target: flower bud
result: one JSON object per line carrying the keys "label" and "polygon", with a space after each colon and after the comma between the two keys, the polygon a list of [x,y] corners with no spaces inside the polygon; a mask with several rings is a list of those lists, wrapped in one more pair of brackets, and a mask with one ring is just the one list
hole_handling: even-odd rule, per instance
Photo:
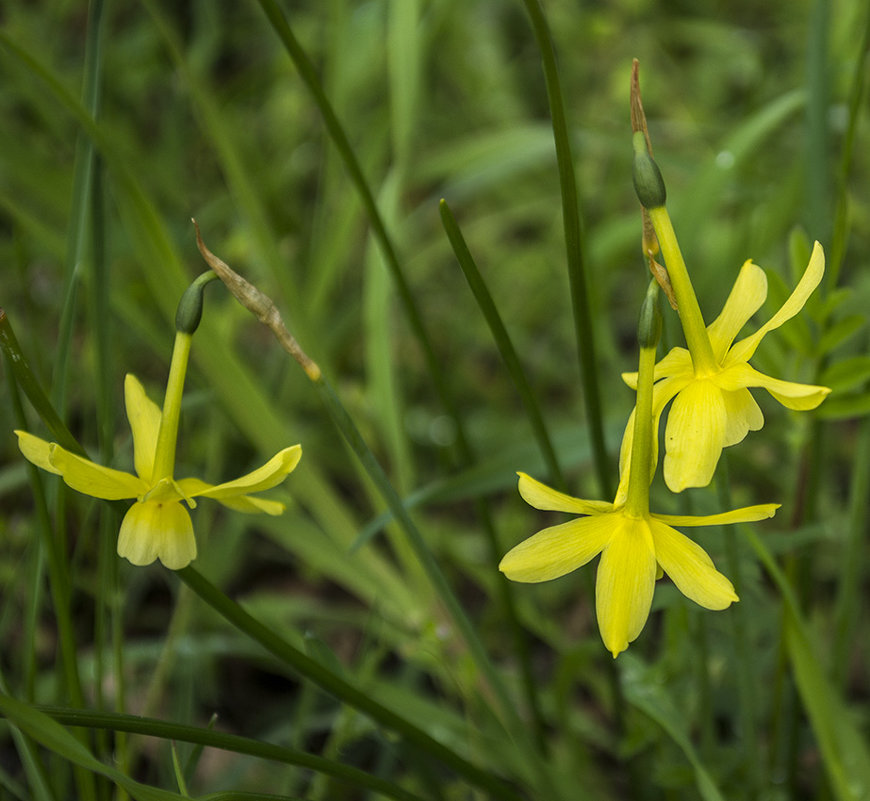
{"label": "flower bud", "polygon": [[176,313],[175,322],[176,330],[181,333],[193,334],[200,324],[203,308],[203,298],[204,288],[207,283],[217,277],[215,273],[209,270],[196,278],[184,292],[179,302]]}
{"label": "flower bud", "polygon": [[638,341],[641,348],[656,348],[661,332],[662,322],[658,299],[658,283],[653,279],[649,284],[641,310],[638,328]]}
{"label": "flower bud", "polygon": [[666,201],[666,191],[663,179],[657,165],[648,152],[646,140],[642,131],[638,131],[633,134],[634,159],[632,168],[634,185],[639,201],[645,208],[650,209],[664,206]]}

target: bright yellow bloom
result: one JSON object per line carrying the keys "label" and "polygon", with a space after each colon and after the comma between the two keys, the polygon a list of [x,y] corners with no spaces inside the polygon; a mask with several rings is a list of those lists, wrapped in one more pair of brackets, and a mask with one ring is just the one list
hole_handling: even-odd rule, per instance
{"label": "bright yellow bloom", "polygon": [[[648,332],[658,325],[651,314],[641,313],[639,376],[637,383],[637,412],[626,427],[637,447],[623,447],[620,460],[621,480],[613,503],[583,500],[554,490],[520,472],[518,490],[525,501],[537,509],[575,513],[584,517],[544,529],[508,551],[498,567],[511,581],[540,582],[558,578],[580,567],[601,553],[596,579],[596,613],[601,637],[614,658],[639,636],[649,614],[656,580],[666,572],[684,595],[707,609],[722,610],[739,600],[730,581],[716,570],[710,557],[701,547],[672,527],[676,525],[699,526],[756,521],[773,516],[778,504],[764,504],[707,516],[660,515],[649,512],[649,484],[656,465],[655,436],[652,411],[656,332],[651,337]],[[655,284],[646,299],[655,308]]]}
{"label": "bright yellow bloom", "polygon": [[126,513],[121,526],[118,543],[118,554],[136,565],[147,565],[158,559],[168,568],[176,570],[187,566],[196,556],[197,551],[191,519],[181,500],[194,509],[196,496],[212,498],[235,511],[276,515],[283,513],[284,504],[249,496],[276,486],[294,469],[301,456],[301,447],[297,445],[283,449],[258,469],[230,482],[212,485],[197,478],[173,479],[173,473],[178,414],[189,336],[178,334],[163,413],[147,396],[140,382],[129,373],[125,381],[125,404],[133,438],[135,474],[104,467],[23,431],[16,431],[21,451],[29,461],[41,468],[61,476],[67,485],[78,491],[101,499],[114,500],[135,498],[137,502]]}
{"label": "bright yellow bloom", "polygon": [[[752,334],[734,343],[736,336],[767,298],[767,279],[764,271],[750,260],[745,262],[721,313],[713,323],[705,328],[698,312],[699,325],[687,327],[689,303],[680,298],[680,310],[689,349],[675,347],[655,366],[653,402],[654,429],[668,401],[674,399],[668,418],[665,435],[664,479],[673,492],[709,485],[723,449],[742,441],[749,431],[761,429],[765,418],[748,388],[762,387],[787,408],[801,410],[815,409],[830,392],[829,388],[775,379],[756,370],[748,363],[764,336],[797,315],[820,282],[824,272],[824,255],[821,245],[816,242],[808,265],[795,290],[773,317]],[[674,266],[679,256],[679,251],[667,262],[676,289],[683,279]],[[656,221],[656,230],[666,223],[665,233],[659,237],[664,247],[673,231],[666,219]],[[637,373],[622,376],[629,386],[636,387]],[[630,446],[631,426],[626,429],[628,440],[624,447]],[[650,214],[664,213],[664,209],[653,209]]]}
{"label": "bright yellow bloom", "polygon": [[499,568],[509,579],[522,582],[542,582],[560,577],[582,566],[601,553],[596,579],[596,617],[603,642],[614,658],[638,637],[648,617],[656,579],[666,573],[684,595],[707,609],[720,610],[739,600],[730,581],[718,571],[704,549],[676,530],[673,526],[701,526],[756,521],[774,516],[778,504],[764,504],[707,516],[688,516],[655,514],[631,515],[624,505],[579,499],[552,489],[520,472],[519,491],[524,500],[536,509],[568,512],[587,516],[544,529],[516,546],[502,559]]}

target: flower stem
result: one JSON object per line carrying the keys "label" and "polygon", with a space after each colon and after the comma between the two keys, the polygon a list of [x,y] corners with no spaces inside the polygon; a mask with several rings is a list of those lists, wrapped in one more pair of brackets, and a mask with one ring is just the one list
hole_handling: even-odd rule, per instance
{"label": "flower stem", "polygon": [[595,333],[587,283],[587,271],[582,223],[570,137],[553,39],[540,0],[523,0],[541,56],[552,123],[562,202],[562,212],[570,290],[588,430],[594,459],[594,464],[601,491],[601,497],[612,497],[611,471],[604,438],[603,416],[595,350]]}
{"label": "flower stem", "polygon": [[391,782],[349,765],[291,748],[219,731],[146,717],[106,712],[93,712],[58,706],[41,705],[34,707],[63,725],[96,729],[106,729],[195,744],[305,768],[340,780],[359,789],[364,788],[400,801],[421,801],[421,797]]}
{"label": "flower stem", "polygon": [[649,517],[649,491],[652,453],[653,421],[652,402],[656,351],[661,328],[661,320],[658,308],[658,284],[653,279],[649,285],[642,309],[638,331],[638,338],[640,346],[636,405],[626,504],[626,514],[635,517]]}
{"label": "flower stem", "polygon": [[647,517],[649,513],[649,488],[650,464],[652,448],[652,379],[656,353],[656,347],[640,349],[636,407],[626,505],[626,514],[635,517]]}
{"label": "flower stem", "polygon": [[157,442],[152,477],[152,484],[163,478],[169,478],[173,476],[180,411],[184,383],[192,339],[192,335],[178,331],[176,334]]}
{"label": "flower stem", "polygon": [[691,354],[696,375],[715,373],[718,369],[703,317],[666,207],[660,206],[648,210],[653,223],[677,302],[680,319],[688,347]]}
{"label": "flower stem", "polygon": [[248,613],[238,604],[220,591],[192,567],[188,566],[175,572],[200,598],[242,632],[259,643],[282,661],[334,697],[363,712],[379,723],[401,734],[403,738],[438,759],[472,784],[486,791],[490,797],[520,801],[522,797],[496,777],[469,762],[454,751],[440,743],[414,724],[376,701],[371,694],[360,689],[333,671],[326,665],[311,658]]}

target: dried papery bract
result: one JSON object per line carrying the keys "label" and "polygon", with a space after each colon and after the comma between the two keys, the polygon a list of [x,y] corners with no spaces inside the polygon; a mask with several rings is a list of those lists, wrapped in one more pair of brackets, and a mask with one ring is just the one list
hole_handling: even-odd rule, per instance
{"label": "dried papery bract", "polygon": [[227,287],[231,294],[261,322],[270,328],[282,346],[303,368],[310,380],[317,381],[321,379],[321,369],[302,349],[286,327],[275,303],[265,294],[237,273],[208,249],[202,239],[197,221],[192,219],[196,233],[197,246],[205,261]]}

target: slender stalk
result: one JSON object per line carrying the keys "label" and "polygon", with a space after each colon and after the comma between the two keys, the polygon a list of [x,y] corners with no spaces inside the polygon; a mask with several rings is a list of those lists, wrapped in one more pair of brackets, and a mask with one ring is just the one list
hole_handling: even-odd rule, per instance
{"label": "slender stalk", "polygon": [[55,706],[36,705],[37,709],[63,725],[130,733],[195,744],[305,768],[339,779],[354,787],[367,789],[401,801],[421,801],[421,797],[404,789],[393,783],[353,767],[294,749],[249,738],[208,729],[150,718],[114,713],[85,711]]}
{"label": "slender stalk", "polygon": [[[58,538],[53,535],[53,528],[41,476],[36,468],[28,464],[29,477],[34,494],[37,524],[41,545],[46,554],[50,588],[55,612],[62,669],[67,692],[72,705],[84,707],[84,697],[78,665],[78,658],[71,609],[71,588],[66,556],[61,550]],[[25,379],[24,392],[31,398],[31,393],[40,401],[39,411],[48,410],[50,419],[59,426],[59,431],[65,434],[64,440],[75,443],[75,452],[84,452],[65,427],[31,371],[4,311],[0,308],[0,341],[13,381],[19,381],[19,376]],[[96,787],[93,774],[76,766],[74,770],[79,796],[83,801],[96,798]],[[26,421],[22,418],[18,422],[26,429]]]}
{"label": "slender stalk", "polygon": [[[489,326],[504,363],[521,397],[534,435],[548,468],[551,477],[560,489],[566,490],[565,479],[535,395],[529,383],[505,326],[461,232],[446,202],[442,199],[440,205],[442,222],[464,275]],[[526,703],[533,716],[537,744],[542,753],[546,753],[546,741],[544,737],[544,722],[538,697],[537,684],[532,673],[528,639],[520,623],[510,583],[501,579],[496,585],[503,612],[513,635],[514,647],[519,663]],[[478,516],[490,530],[487,539],[491,544],[491,557],[496,564],[501,556],[488,509],[483,509]],[[479,506],[486,503],[481,497],[476,502]]]}
{"label": "slender stalk", "polygon": [[539,405],[502,319],[458,225],[446,201],[442,199],[440,203],[441,219],[454,253],[478,305],[488,325],[506,368],[520,396],[535,438],[552,480],[560,490],[566,491],[565,478]]}
{"label": "slender stalk", "polygon": [[369,694],[335,673],[326,665],[311,658],[248,613],[243,608],[220,591],[192,567],[188,566],[175,573],[206,603],[247,636],[258,642],[271,653],[332,696],[367,714],[374,720],[399,734],[410,743],[425,751],[474,785],[490,793],[493,798],[517,800],[523,798],[500,780],[469,762],[454,751],[440,743],[408,720],[379,703]]}
{"label": "slender stalk", "polygon": [[593,319],[587,286],[584,242],[575,173],[565,109],[553,40],[539,0],[522,0],[529,16],[542,61],[552,121],[562,201],[562,212],[568,272],[588,430],[592,447],[594,462],[602,497],[612,498],[611,473],[604,437],[602,408],[598,380]]}
{"label": "slender stalk", "polygon": [[[466,645],[475,664],[481,672],[485,688],[495,696],[504,725],[520,743],[528,739],[528,733],[515,708],[501,677],[495,669],[473,626],[397,492],[330,384],[326,381],[318,365],[309,358],[286,328],[273,301],[208,250],[201,238],[197,226],[197,244],[204,259],[220,278],[234,297],[272,331],[278,341],[299,364],[320,395],[336,427],[362,464],[369,478],[384,499],[398,524],[405,533],[422,567]],[[531,764],[545,787],[551,786],[550,774],[538,759],[532,759]],[[496,545],[494,528],[488,528],[491,551]]]}
{"label": "slender stalk", "polygon": [[[385,262],[395,283],[397,292],[412,331],[422,350],[427,368],[446,413],[454,422],[456,429],[456,443],[462,465],[467,466],[476,463],[476,457],[465,429],[464,419],[449,389],[449,385],[402,268],[394,244],[348,137],[323,89],[313,64],[297,40],[284,15],[275,0],[257,0],[285,48],[319,109],[328,132],[348,171],[350,178],[358,193],[368,216],[374,236],[380,247]],[[493,565],[498,564],[499,546],[487,503],[477,502],[476,510],[483,524]],[[541,715],[536,701],[532,707],[539,742],[543,742]],[[497,688],[500,684],[492,669],[484,669],[490,676],[490,682]],[[502,707],[512,715],[513,705],[508,703]],[[448,605],[462,612],[457,602]],[[503,688],[499,693],[504,700],[508,698]],[[513,593],[513,588],[507,587],[505,593]],[[604,453],[602,434],[600,451]],[[521,652],[519,656],[522,662],[526,659]],[[522,636],[515,630],[515,638]]]}
{"label": "slender stalk", "polygon": [[160,424],[152,474],[152,485],[162,478],[173,478],[176,445],[183,389],[192,339],[192,335],[178,331],[175,338]]}
{"label": "slender stalk", "polygon": [[649,210],[677,303],[680,319],[696,374],[700,376],[707,372],[716,373],[718,368],[702,314],[668,213],[665,206],[649,209]]}
{"label": "slender stalk", "polygon": [[298,71],[320,112],[328,133],[346,166],[351,180],[359,195],[368,216],[374,237],[379,245],[385,262],[395,283],[398,295],[412,331],[423,352],[428,372],[431,376],[440,400],[448,415],[456,424],[457,445],[464,459],[471,453],[461,414],[450,392],[446,377],[401,266],[397,252],[361,166],[348,137],[324,91],[314,66],[294,35],[286,18],[275,0],[257,0]]}

